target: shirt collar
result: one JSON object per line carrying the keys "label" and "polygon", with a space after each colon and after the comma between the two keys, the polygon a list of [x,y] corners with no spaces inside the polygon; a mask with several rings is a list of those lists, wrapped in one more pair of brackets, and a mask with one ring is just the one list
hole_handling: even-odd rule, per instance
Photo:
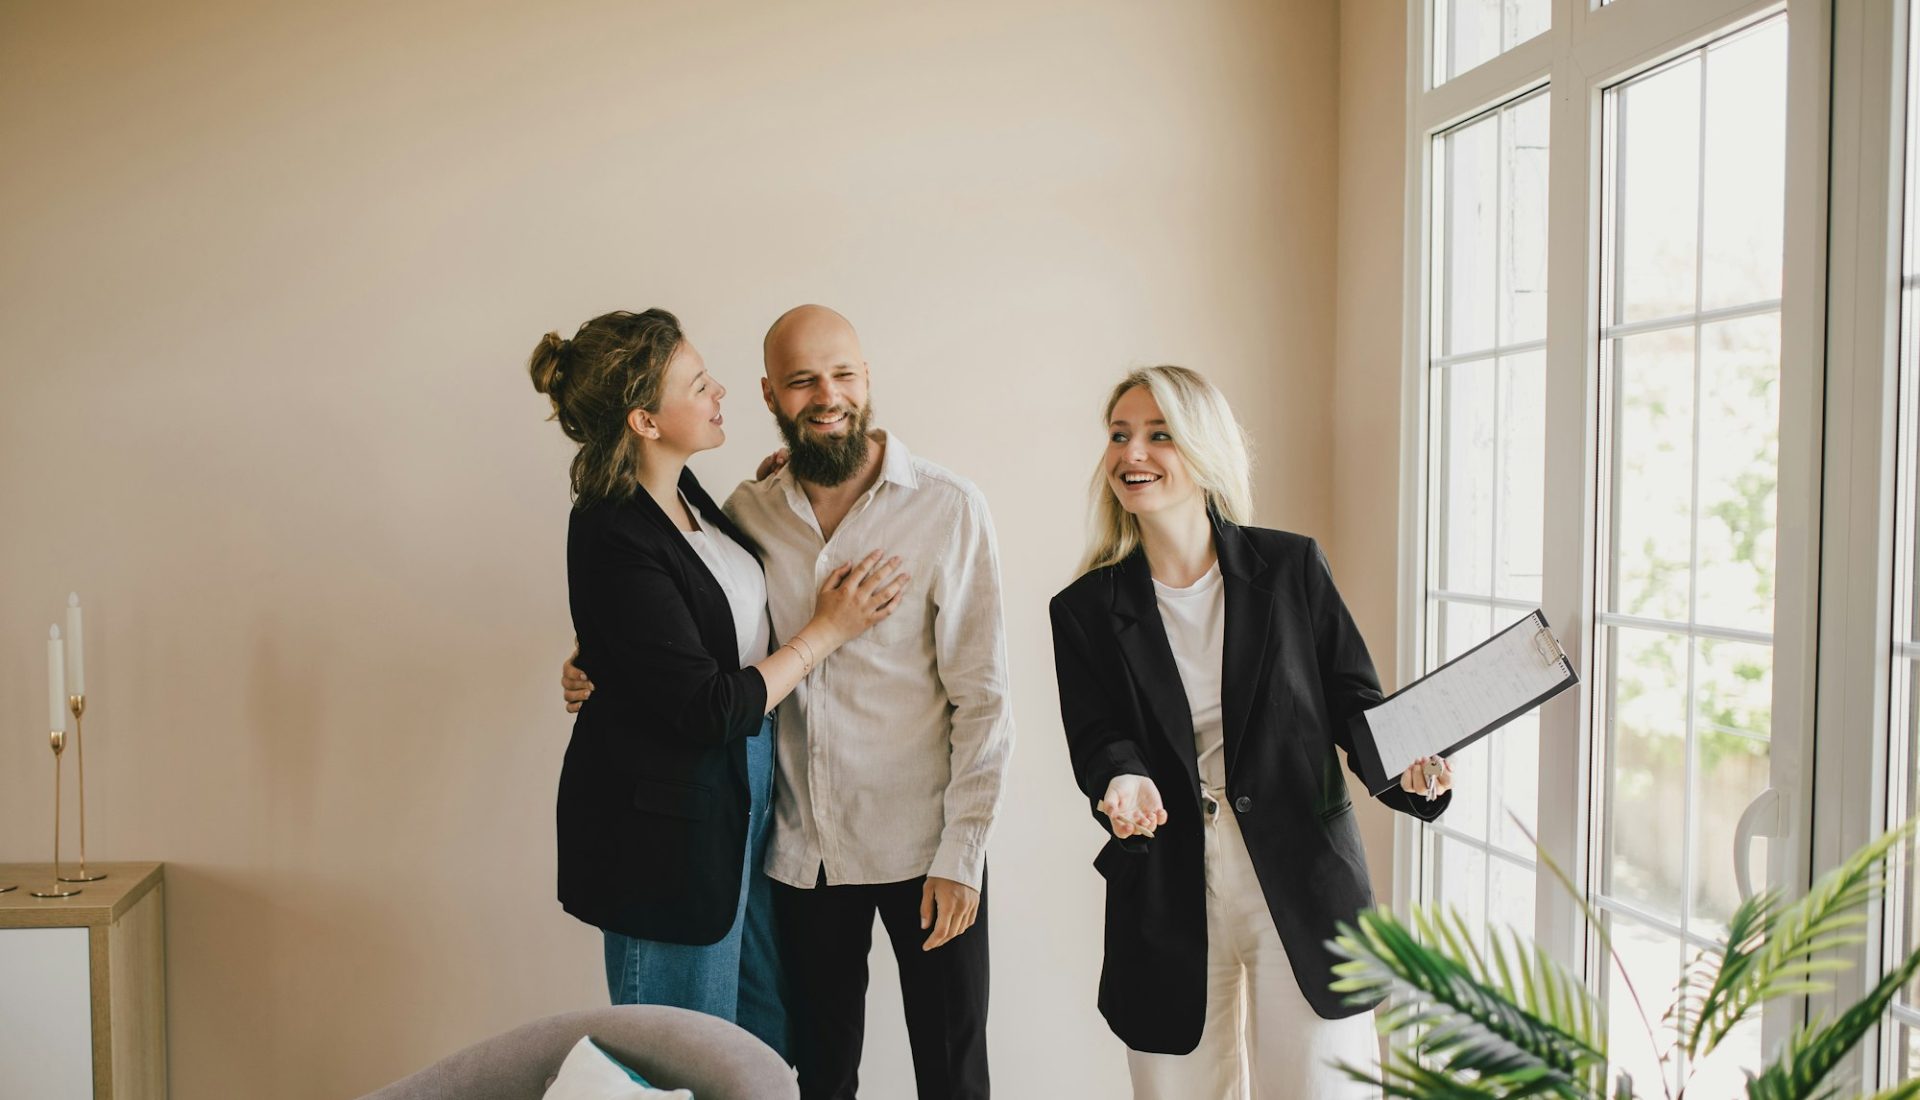
{"label": "shirt collar", "polygon": [[[908,489],[917,489],[919,484],[912,454],[901,439],[887,430],[881,428],[877,433],[885,443],[881,468],[874,486],[888,481]],[[772,480],[790,501],[803,492],[789,465],[784,465],[773,475]]]}
{"label": "shirt collar", "polygon": [[898,484],[908,489],[916,489],[920,483],[914,468],[913,456],[902,440],[882,428],[879,434],[885,442],[883,460],[879,480]]}

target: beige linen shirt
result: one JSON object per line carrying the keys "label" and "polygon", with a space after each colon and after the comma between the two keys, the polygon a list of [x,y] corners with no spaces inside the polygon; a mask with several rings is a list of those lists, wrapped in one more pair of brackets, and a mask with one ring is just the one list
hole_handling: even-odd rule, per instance
{"label": "beige linen shirt", "polygon": [[823,660],[780,706],[773,835],[765,873],[794,887],[814,887],[822,868],[830,885],[889,883],[931,874],[978,888],[1013,740],[999,571],[993,529],[984,497],[971,483],[934,464],[914,457],[896,436],[881,434],[885,450],[877,481],[851,508],[830,540],[825,540],[804,491],[787,468],[760,482],[744,482],[728,499],[726,511],[762,549],[774,634],[789,639],[812,618],[818,586],[831,570],[879,548],[900,556],[913,580],[890,617]]}

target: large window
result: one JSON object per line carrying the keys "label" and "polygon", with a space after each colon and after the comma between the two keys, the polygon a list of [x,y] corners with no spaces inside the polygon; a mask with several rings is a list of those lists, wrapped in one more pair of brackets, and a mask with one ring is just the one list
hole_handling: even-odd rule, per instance
{"label": "large window", "polygon": [[[1606,998],[1613,1058],[1650,1093],[1687,1077],[1689,1095],[1727,1095],[1802,1022],[1848,1008],[1920,944],[1920,842],[1895,850],[1884,895],[1828,991],[1774,1001],[1707,1065],[1660,1062],[1597,939],[1517,835],[1532,831],[1598,914],[1657,1030],[1681,968],[1718,939],[1743,895],[1769,887],[1795,894],[1871,838],[1920,811],[1920,25],[1914,0],[1858,5],[1821,0],[1545,0],[1426,0],[1411,45],[1409,253],[1427,258],[1410,276],[1403,496],[1401,678],[1449,658],[1538,601],[1568,643],[1582,686],[1461,758],[1455,810],[1434,827],[1401,822],[1398,897],[1447,903],[1485,924],[1525,927]],[[1920,1078],[1920,985],[1899,991],[1885,1022],[1848,1067],[1864,1093]]]}
{"label": "large window", "polygon": [[[1920,25],[1909,14],[1906,42],[1906,117],[1897,316],[1900,336],[1897,369],[1899,405],[1893,479],[1897,500],[1893,528],[1888,719],[1886,744],[1887,818],[1890,824],[1920,810],[1920,601],[1920,478],[1920,287],[1920,96]],[[1919,947],[1920,877],[1912,844],[1898,854],[1888,908],[1888,964]],[[1884,1066],[1890,1077],[1904,1079],[1920,1076],[1920,989],[1909,987],[1895,998]]]}
{"label": "large window", "polygon": [[[1410,110],[1411,254],[1425,258],[1407,297],[1415,351],[1408,365],[1403,545],[1402,682],[1458,654],[1538,606],[1560,634],[1582,678],[1580,687],[1459,755],[1454,807],[1435,825],[1402,824],[1398,896],[1452,906],[1480,927],[1514,927],[1581,971],[1608,1005],[1614,1059],[1655,1094],[1663,1077],[1697,1095],[1731,1095],[1804,1010],[1803,1002],[1770,1004],[1704,1065],[1663,1064],[1581,908],[1597,911],[1656,1030],[1686,963],[1715,942],[1745,891],[1804,888],[1813,818],[1810,772],[1819,540],[1824,307],[1827,55],[1834,10],[1826,0],[1628,0],[1602,5],[1589,0],[1429,0],[1409,55],[1419,69]],[[1540,868],[1531,836],[1573,877],[1577,900]]]}
{"label": "large window", "polygon": [[[1425,650],[1430,665],[1457,656],[1536,607],[1541,599],[1543,415],[1549,97],[1541,89],[1434,137],[1432,356],[1428,365],[1431,419],[1429,580]],[[1467,915],[1476,924],[1533,929],[1536,859],[1527,836],[1536,829],[1538,720],[1531,716],[1467,749],[1455,763],[1467,773],[1497,780],[1462,785],[1444,822],[1426,831],[1425,891]]]}
{"label": "large window", "polygon": [[[1605,91],[1604,107],[1600,376],[1602,508],[1594,641],[1598,692],[1594,898],[1638,990],[1665,999],[1690,956],[1717,943],[1739,898],[1735,836],[1739,817],[1770,787],[1774,571],[1778,475],[1780,334],[1787,24],[1780,17],[1693,51]],[[1659,1066],[1625,1053],[1645,1048],[1639,1019],[1609,979],[1613,1043],[1640,1080],[1659,1077]],[[1758,1018],[1724,1055],[1752,1069],[1759,1066]],[[1690,1066],[1667,1066],[1676,1086]]]}

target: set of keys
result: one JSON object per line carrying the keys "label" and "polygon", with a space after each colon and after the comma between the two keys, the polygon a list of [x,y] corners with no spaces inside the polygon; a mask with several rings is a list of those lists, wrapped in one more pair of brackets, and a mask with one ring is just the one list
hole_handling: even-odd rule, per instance
{"label": "set of keys", "polygon": [[[1149,838],[1153,838],[1155,828],[1151,816],[1147,816],[1145,825],[1134,821],[1129,822],[1132,826],[1135,834]],[[1112,818],[1113,812],[1106,801],[1102,800],[1095,805],[1098,811]]]}

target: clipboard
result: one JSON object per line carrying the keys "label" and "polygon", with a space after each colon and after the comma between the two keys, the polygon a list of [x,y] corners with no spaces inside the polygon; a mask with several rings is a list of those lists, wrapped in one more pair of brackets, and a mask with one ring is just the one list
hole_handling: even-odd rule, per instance
{"label": "clipboard", "polygon": [[1426,755],[1449,756],[1532,710],[1578,682],[1577,675],[1540,609],[1536,609],[1505,629],[1351,719],[1352,742],[1366,788],[1376,796],[1396,786],[1407,767]]}

